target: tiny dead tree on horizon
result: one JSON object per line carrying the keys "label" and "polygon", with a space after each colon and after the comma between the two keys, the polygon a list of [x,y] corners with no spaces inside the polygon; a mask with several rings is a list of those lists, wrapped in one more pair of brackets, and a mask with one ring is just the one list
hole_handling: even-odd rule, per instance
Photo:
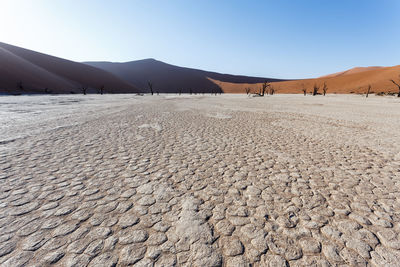
{"label": "tiny dead tree on horizon", "polygon": [[98,93],[99,92],[102,96],[103,95],[105,86],[103,84],[99,89]]}
{"label": "tiny dead tree on horizon", "polygon": [[247,87],[245,89],[247,95],[249,95],[250,91],[250,89],[251,88]]}
{"label": "tiny dead tree on horizon", "polygon": [[314,84],[312,94],[313,96],[318,95],[319,87],[317,84]]}
{"label": "tiny dead tree on horizon", "polygon": [[[398,92],[398,97],[400,97],[400,81],[399,83],[394,81],[392,78],[390,81],[397,86],[399,91]],[[400,79],[400,74],[399,77]]]}
{"label": "tiny dead tree on horizon", "polygon": [[23,84],[22,81],[19,81],[17,84],[17,88],[22,91],[24,90]]}
{"label": "tiny dead tree on horizon", "polygon": [[304,95],[305,97],[307,93],[307,90],[303,82],[302,85],[302,91]]}
{"label": "tiny dead tree on horizon", "polygon": [[182,89],[179,89],[179,95],[181,95],[182,91]]}
{"label": "tiny dead tree on horizon", "polygon": [[326,82],[324,82],[322,90],[323,90],[323,95],[325,96],[328,89]]}
{"label": "tiny dead tree on horizon", "polygon": [[369,83],[366,94],[366,98],[368,98],[371,88],[372,88],[370,84]]}
{"label": "tiny dead tree on horizon", "polygon": [[270,95],[274,95],[276,91],[274,87],[271,85],[270,88],[269,93]]}
{"label": "tiny dead tree on horizon", "polygon": [[82,94],[85,95],[87,94],[87,91],[88,87],[86,86],[82,86],[81,89]]}
{"label": "tiny dead tree on horizon", "polygon": [[154,95],[153,86],[153,85],[149,80],[148,82],[148,86],[150,90],[151,95]]}

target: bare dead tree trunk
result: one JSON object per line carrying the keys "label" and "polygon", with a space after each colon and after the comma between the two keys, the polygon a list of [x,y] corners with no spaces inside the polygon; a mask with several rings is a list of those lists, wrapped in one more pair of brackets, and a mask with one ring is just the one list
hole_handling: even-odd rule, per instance
{"label": "bare dead tree trunk", "polygon": [[266,89],[267,85],[266,87],[266,82],[264,82],[262,86],[262,92],[261,96],[264,96],[265,94]]}
{"label": "bare dead tree trunk", "polygon": [[326,82],[324,82],[322,90],[323,90],[323,94],[325,97],[328,88]]}
{"label": "bare dead tree trunk", "polygon": [[102,85],[97,91],[97,93],[103,95],[104,91],[104,85]]}
{"label": "bare dead tree trunk", "polygon": [[153,89],[153,84],[149,81],[148,80],[148,85],[152,96],[154,94]]}
{"label": "bare dead tree trunk", "polygon": [[19,81],[17,84],[17,88],[22,91],[24,90],[23,84],[22,81]]}
{"label": "bare dead tree trunk", "polygon": [[366,98],[368,98],[371,88],[371,85],[369,85],[367,89]]}
{"label": "bare dead tree trunk", "polygon": [[[399,92],[398,90],[398,97],[400,97],[400,84],[394,81],[395,80],[390,80],[391,82],[395,84],[398,88]],[[399,76],[400,78],[400,75]]]}
{"label": "bare dead tree trunk", "polygon": [[305,83],[302,83],[302,91],[304,95],[305,97],[307,92],[304,84]]}
{"label": "bare dead tree trunk", "polygon": [[262,93],[259,94],[264,97],[266,90],[268,95],[268,88],[270,85],[271,84],[267,82],[267,81],[265,81],[262,86]]}
{"label": "bare dead tree trunk", "polygon": [[88,87],[86,86],[82,86],[81,89],[82,94],[85,95],[87,94],[87,91]]}
{"label": "bare dead tree trunk", "polygon": [[313,91],[312,95],[314,96],[318,94],[319,88],[316,83],[315,85],[314,83]]}
{"label": "bare dead tree trunk", "polygon": [[274,95],[275,94],[275,90],[271,85],[270,90],[270,95]]}

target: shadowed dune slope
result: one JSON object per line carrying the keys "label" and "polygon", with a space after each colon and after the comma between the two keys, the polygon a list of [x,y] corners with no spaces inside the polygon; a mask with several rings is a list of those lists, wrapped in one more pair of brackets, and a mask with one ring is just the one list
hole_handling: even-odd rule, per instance
{"label": "shadowed dune slope", "polygon": [[[347,72],[339,73],[318,78],[312,79],[295,80],[276,82],[272,82],[271,84],[277,93],[303,93],[302,88],[305,87],[308,93],[310,93],[315,83],[321,88],[324,82],[326,82],[328,89],[327,93],[366,93],[369,84],[372,86],[371,92],[377,93],[384,92],[398,92],[398,88],[390,81],[392,79],[400,83],[400,65],[397,66],[389,67],[373,67],[372,69],[356,68]],[[253,93],[258,92],[262,86],[262,83],[251,84],[247,83],[241,83],[243,84],[225,82],[217,80],[212,80],[221,87],[224,92],[231,93],[245,93],[245,88],[249,87]],[[322,93],[322,89],[318,92]]]}
{"label": "shadowed dune slope", "polygon": [[235,84],[248,83],[252,84],[257,83],[261,83],[265,81],[283,81],[281,80],[268,78],[223,74],[194,69],[175,66],[159,61],[152,59],[146,59],[142,60],[134,61],[123,63],[101,62],[85,62],[86,64],[103,69],[136,86],[149,93],[148,81],[152,82],[154,92],[158,91],[162,93],[175,93],[181,91],[184,93],[194,92],[199,93],[222,92],[226,92],[219,84],[214,82],[216,80]]}
{"label": "shadowed dune slope", "polygon": [[100,87],[104,86],[106,92],[111,93],[132,93],[141,92],[138,88],[103,70],[81,63],[75,62],[10,45],[0,42],[0,93],[44,93],[46,88],[53,93],[79,93],[83,86],[88,88],[88,92],[96,92]]}

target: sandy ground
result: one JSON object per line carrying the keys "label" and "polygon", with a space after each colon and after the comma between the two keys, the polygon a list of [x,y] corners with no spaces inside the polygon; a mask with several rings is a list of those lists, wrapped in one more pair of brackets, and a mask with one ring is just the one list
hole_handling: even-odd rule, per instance
{"label": "sandy ground", "polygon": [[398,266],[400,261],[400,99],[390,97],[328,96],[277,95],[261,98],[249,98],[244,95],[216,96],[156,96],[107,95],[103,96],[40,96],[0,97],[0,266],[44,266],[52,264],[62,266],[122,266],[134,264],[138,266],[281,266]]}

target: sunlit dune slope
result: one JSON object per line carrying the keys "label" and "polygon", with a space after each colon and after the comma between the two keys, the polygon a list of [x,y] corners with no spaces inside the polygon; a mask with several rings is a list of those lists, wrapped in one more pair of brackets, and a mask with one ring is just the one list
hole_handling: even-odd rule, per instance
{"label": "sunlit dune slope", "polygon": [[[313,87],[315,84],[321,88],[324,83],[326,83],[328,88],[327,93],[365,93],[370,84],[372,87],[371,92],[379,93],[380,92],[397,92],[398,88],[389,80],[393,79],[400,82],[400,65],[397,66],[389,67],[380,67],[362,71],[358,70],[351,71],[350,73],[328,76],[312,79],[296,80],[276,82],[272,82],[271,84],[277,93],[303,93],[302,89],[306,88],[307,92],[311,92]],[[262,86],[262,83],[251,84],[245,83],[231,83],[219,81],[214,79],[210,79],[221,87],[224,92],[229,93],[245,93],[246,88],[251,88],[251,92],[258,92]]]}

